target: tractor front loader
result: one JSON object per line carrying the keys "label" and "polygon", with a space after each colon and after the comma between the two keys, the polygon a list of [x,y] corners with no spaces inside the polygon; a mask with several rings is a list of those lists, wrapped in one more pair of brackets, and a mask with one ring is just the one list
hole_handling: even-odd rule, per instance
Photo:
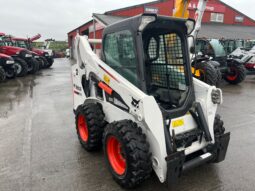
{"label": "tractor front loader", "polygon": [[193,20],[160,16],[149,14],[143,14],[106,27],[104,31],[102,43],[102,55],[100,59],[92,50],[87,37],[77,35],[74,41],[74,57],[76,61],[72,68],[74,104],[74,110],[76,121],[76,127],[79,140],[84,149],[91,152],[103,148],[104,150],[106,163],[115,181],[123,187],[130,188],[137,186],[149,177],[153,169],[162,183],[166,182],[170,187],[175,184],[182,172],[192,168],[210,162],[215,163],[224,161],[231,133],[225,133],[223,122],[216,113],[218,105],[222,103],[222,93],[220,89],[206,84],[192,77],[189,49],[187,39],[189,34],[193,31],[195,23]]}

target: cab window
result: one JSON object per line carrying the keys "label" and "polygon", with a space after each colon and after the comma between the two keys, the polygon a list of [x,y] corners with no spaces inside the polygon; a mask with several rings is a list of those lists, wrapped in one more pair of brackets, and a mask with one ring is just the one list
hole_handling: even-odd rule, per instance
{"label": "cab window", "polygon": [[104,53],[106,64],[107,64],[121,75],[126,79],[136,86],[138,86],[137,65],[137,60],[135,52],[135,47],[132,34],[130,31],[126,30],[118,32],[109,34],[105,37],[104,44]]}

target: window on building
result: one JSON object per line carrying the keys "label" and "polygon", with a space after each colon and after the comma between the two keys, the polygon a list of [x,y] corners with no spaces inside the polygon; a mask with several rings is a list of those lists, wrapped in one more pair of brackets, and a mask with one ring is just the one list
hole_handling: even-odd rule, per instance
{"label": "window on building", "polygon": [[235,16],[235,22],[242,23],[243,23],[244,19],[244,17],[242,16]]}
{"label": "window on building", "polygon": [[106,61],[107,64],[116,71],[129,81],[132,83],[137,86],[138,85],[137,68],[137,59],[135,55],[135,47],[132,34],[130,31],[126,30],[118,32],[114,33],[113,33],[106,36],[104,44],[104,53]]}
{"label": "window on building", "polygon": [[211,13],[211,22],[216,22],[223,23],[224,21],[224,14],[220,13]]}

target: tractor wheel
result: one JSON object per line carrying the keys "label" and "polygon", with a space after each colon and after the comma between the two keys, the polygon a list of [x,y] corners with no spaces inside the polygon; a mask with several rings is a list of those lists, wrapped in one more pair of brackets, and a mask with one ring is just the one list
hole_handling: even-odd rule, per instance
{"label": "tractor wheel", "polygon": [[14,66],[16,69],[16,73],[17,77],[21,77],[25,76],[28,72],[28,64],[23,59],[19,58],[14,58],[15,64],[14,62]]}
{"label": "tractor wheel", "polygon": [[5,71],[1,66],[0,68],[0,83],[5,81],[6,77]]}
{"label": "tractor wheel", "polygon": [[30,63],[31,61],[31,69],[29,71],[30,74],[36,74],[39,70],[39,65],[40,65],[38,61],[34,58],[31,58]]}
{"label": "tractor wheel", "polygon": [[6,78],[10,79],[14,79],[16,76],[16,69],[12,69],[14,68],[6,70]]}
{"label": "tractor wheel", "polygon": [[45,57],[41,57],[41,58],[43,61],[43,68],[46,68],[47,64],[48,66],[49,64],[46,58]]}
{"label": "tractor wheel", "polygon": [[44,66],[44,62],[42,58],[40,56],[37,60],[39,64],[39,70],[43,68]]}
{"label": "tractor wheel", "polygon": [[238,84],[245,80],[246,76],[246,72],[245,67],[241,64],[236,65],[238,64],[234,65],[233,65],[229,67],[229,72],[225,74],[224,78],[228,83],[233,84]]}
{"label": "tractor wheel", "polygon": [[48,63],[46,66],[46,68],[50,68],[53,64],[54,63],[54,59],[53,58],[49,58],[47,59]]}
{"label": "tractor wheel", "polygon": [[221,69],[217,69],[216,67],[217,76],[217,80],[216,84],[217,88],[220,84],[222,80],[222,74],[220,70]]}
{"label": "tractor wheel", "polygon": [[138,185],[148,178],[149,178],[152,170],[151,155],[148,142],[146,140],[146,136],[142,133],[142,129],[135,123],[129,120],[123,120],[121,121],[115,122],[108,124],[105,129],[103,139],[105,158],[110,171],[115,181],[120,185],[125,188],[132,188]]}
{"label": "tractor wheel", "polygon": [[198,77],[198,79],[210,85],[215,86],[216,86],[217,80],[218,78],[217,71],[213,65],[211,63],[207,62],[199,62],[201,63],[197,63],[196,68],[196,69],[200,71],[200,77]]}
{"label": "tractor wheel", "polygon": [[87,104],[89,105],[82,106],[77,109],[76,116],[76,128],[79,140],[81,144],[85,150],[90,151],[98,150],[101,148],[102,144],[102,138],[104,126],[105,126],[104,115],[101,105],[97,104]]}

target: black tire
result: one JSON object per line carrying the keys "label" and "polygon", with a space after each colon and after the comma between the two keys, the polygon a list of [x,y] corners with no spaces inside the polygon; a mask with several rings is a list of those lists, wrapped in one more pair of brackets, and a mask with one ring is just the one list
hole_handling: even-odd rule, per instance
{"label": "black tire", "polygon": [[43,63],[43,68],[46,68],[47,64],[48,66],[49,64],[46,58],[45,57],[41,57],[41,60],[42,58],[44,65]]}
{"label": "black tire", "polygon": [[222,74],[220,70],[221,69],[217,69],[216,67],[217,75],[217,80],[216,84],[217,88],[221,83],[222,79]]}
{"label": "black tire", "polygon": [[[103,130],[105,125],[104,116],[105,116],[103,112],[102,107],[100,104],[86,104],[88,105],[81,106],[77,109],[76,114],[76,127],[78,138],[82,146],[85,150],[90,151],[98,150],[101,148],[102,144],[102,140]],[[84,124],[82,124],[82,119],[83,117]]]}
{"label": "black tire", "polygon": [[240,64],[234,64],[230,66],[229,65],[230,72],[226,73],[224,76],[224,78],[228,83],[233,84],[235,85],[240,83],[245,80],[246,76],[246,71],[244,65]]}
{"label": "black tire", "polygon": [[54,59],[53,58],[49,58],[47,59],[48,63],[46,66],[46,68],[50,68],[53,64],[54,63]]}
{"label": "black tire", "polygon": [[[146,140],[146,136],[142,133],[142,129],[135,123],[130,120],[121,120],[123,121],[114,122],[107,125],[104,132],[103,141],[105,157],[107,164],[112,175],[114,180],[120,185],[125,188],[132,188],[137,186],[150,177],[152,169],[151,155],[148,142]],[[116,161],[110,157],[115,157],[116,152],[111,153],[111,147],[114,146],[114,142],[111,141],[116,139],[118,143],[118,149],[120,146],[120,150],[116,156],[122,156],[125,163],[125,167],[123,172],[123,167],[117,171],[116,168],[111,161]]]}
{"label": "black tire", "polygon": [[25,60],[24,60],[20,58],[14,58],[15,63],[14,64],[17,70],[15,71],[17,72],[16,75],[18,77],[22,77],[26,75],[27,75],[28,71],[28,65]]}
{"label": "black tire", "polygon": [[6,76],[5,71],[1,66],[0,69],[0,83],[5,81],[6,80]]}
{"label": "black tire", "polygon": [[30,61],[31,67],[29,71],[30,74],[36,74],[39,70],[39,63],[35,58],[31,58]]}
{"label": "black tire", "polygon": [[37,60],[39,64],[39,71],[41,68],[42,70],[44,66],[44,62],[42,58],[40,57],[38,58],[37,59]]}
{"label": "black tire", "polygon": [[6,78],[10,79],[14,79],[15,78],[17,73],[16,74],[16,69],[12,68],[13,69],[9,69],[5,71],[6,75]]}
{"label": "black tire", "polygon": [[210,85],[215,86],[217,85],[218,78],[217,69],[209,62],[200,62],[198,63],[197,63],[195,68],[200,71],[200,77],[198,77],[198,79]]}

